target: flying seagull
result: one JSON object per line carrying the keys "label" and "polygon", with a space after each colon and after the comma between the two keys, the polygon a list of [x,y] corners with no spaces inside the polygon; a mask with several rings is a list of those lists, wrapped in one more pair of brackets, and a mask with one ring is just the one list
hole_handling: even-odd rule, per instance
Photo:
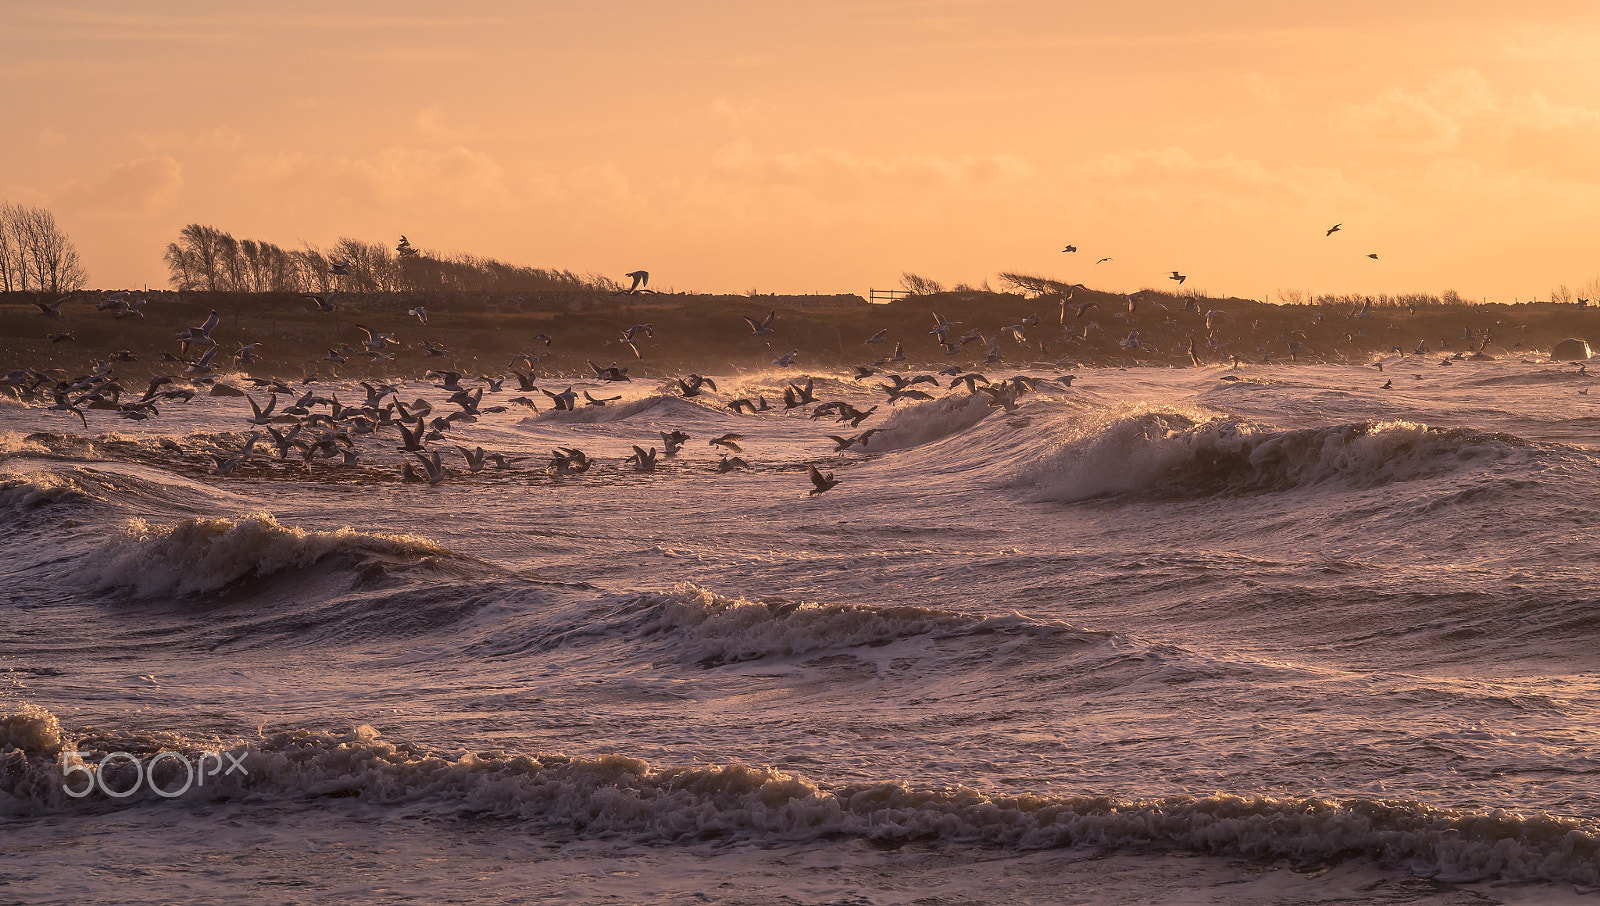
{"label": "flying seagull", "polygon": [[1341,230],[1342,222],[1334,225],[1326,231],[1325,236],[1331,236],[1335,232]]}
{"label": "flying seagull", "polygon": [[634,280],[632,284],[626,292],[631,294],[636,293],[642,290],[647,286],[649,278],[649,273],[644,270],[638,270],[624,275]]}
{"label": "flying seagull", "polygon": [[827,491],[837,485],[838,481],[834,476],[834,472],[823,473],[818,470],[815,465],[808,465],[808,474],[814,486],[807,496],[816,496]]}
{"label": "flying seagull", "polygon": [[772,310],[766,318],[759,322],[747,315],[741,316],[751,327],[751,336],[761,336],[770,335],[773,331],[771,326],[775,318],[775,310]]}

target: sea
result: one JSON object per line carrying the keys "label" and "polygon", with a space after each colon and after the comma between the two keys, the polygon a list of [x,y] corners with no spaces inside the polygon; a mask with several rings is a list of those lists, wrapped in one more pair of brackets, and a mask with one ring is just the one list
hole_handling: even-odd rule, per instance
{"label": "sea", "polygon": [[[449,473],[441,482],[404,481],[400,431],[383,426],[321,448],[337,457],[279,454],[266,432],[292,395],[257,426],[246,398],[202,392],[143,421],[0,401],[0,902],[43,903],[1324,904],[1600,903],[1600,396],[1578,365],[1517,359],[1193,368],[985,368],[1015,395],[973,392],[946,374],[891,403],[887,376],[785,369],[713,376],[692,395],[664,376],[613,383],[543,375],[538,386],[616,400],[559,411],[537,391],[530,411],[508,384],[426,443]],[[453,391],[419,378],[373,391],[443,416]],[[314,383],[311,413],[360,404],[369,392],[355,381]],[[481,448],[509,459],[471,472],[465,453]],[[556,451],[576,449],[588,470],[551,469]],[[657,450],[653,471],[629,461],[636,447]],[[872,412],[853,427],[830,402]],[[784,406],[808,380],[817,402]],[[216,382],[270,399],[235,374]],[[728,408],[745,397],[771,406],[755,413]],[[670,457],[661,434],[689,435]],[[252,456],[226,464],[254,433]]]}

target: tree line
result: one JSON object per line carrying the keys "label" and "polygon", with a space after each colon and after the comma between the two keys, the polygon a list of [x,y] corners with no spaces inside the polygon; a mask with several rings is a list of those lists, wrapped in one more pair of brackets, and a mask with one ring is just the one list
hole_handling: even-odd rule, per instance
{"label": "tree line", "polygon": [[34,291],[52,293],[67,293],[83,288],[88,277],[72,242],[58,226],[52,213],[46,209],[0,201],[0,291]]}
{"label": "tree line", "polygon": [[178,240],[169,244],[164,255],[172,288],[183,290],[319,293],[337,289],[348,292],[482,291],[619,290],[620,285],[605,276],[513,265],[495,259],[465,254],[441,254],[417,249],[403,235],[395,248],[346,237],[325,249],[304,242],[299,249],[286,249],[267,241],[234,238],[230,233],[209,225],[190,224],[181,229]]}

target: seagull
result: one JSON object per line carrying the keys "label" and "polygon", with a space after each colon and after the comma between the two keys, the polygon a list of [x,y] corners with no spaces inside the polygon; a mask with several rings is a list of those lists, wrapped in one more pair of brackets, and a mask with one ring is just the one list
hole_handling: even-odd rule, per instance
{"label": "seagull", "polygon": [[459,445],[454,445],[467,462],[469,472],[475,473],[483,471],[486,452],[481,446],[470,451]]}
{"label": "seagull", "polygon": [[319,312],[331,312],[335,310],[332,301],[334,297],[339,294],[337,290],[330,290],[321,296],[310,294],[302,294],[304,298],[309,299],[315,303]]}
{"label": "seagull", "polygon": [[1340,230],[1342,226],[1342,222],[1334,225],[1326,231],[1325,236],[1331,236],[1335,232]]}
{"label": "seagull", "polygon": [[1375,253],[1370,253],[1366,256],[1370,259],[1377,260],[1379,256]]}
{"label": "seagull", "polygon": [[335,275],[350,275],[350,263],[347,259],[338,261],[330,261],[329,268],[327,273]]}
{"label": "seagull", "polygon": [[675,383],[677,384],[683,397],[688,398],[700,395],[702,387],[708,387],[714,392],[718,388],[712,379],[692,373],[683,379],[676,379]]}
{"label": "seagull", "polygon": [[42,302],[36,301],[32,303],[40,309],[40,315],[44,317],[59,317],[60,313],[59,309],[62,304],[72,298],[72,293],[51,303]]}
{"label": "seagull", "polygon": [[144,318],[143,306],[147,303],[146,299],[140,298],[116,307],[114,315],[115,319],[121,319],[131,317],[140,318]]}
{"label": "seagull", "polygon": [[798,349],[793,349],[777,359],[773,360],[772,364],[781,367],[790,367],[798,353]]}
{"label": "seagull", "polygon": [[426,428],[421,416],[419,414],[415,429],[410,429],[402,422],[397,424],[402,436],[402,446],[398,449],[402,452],[418,452],[423,450],[423,440]]}
{"label": "seagull", "polygon": [[264,410],[248,393],[246,397],[254,413],[253,417],[248,420],[253,425],[266,425],[271,423],[274,417],[272,413],[276,405],[276,393],[270,395],[268,406]]}
{"label": "seagull", "polygon": [[448,471],[442,462],[440,453],[436,449],[426,458],[421,452],[412,453],[423,466],[426,471],[426,480],[428,484],[437,484],[443,481],[448,475]]}
{"label": "seagull", "polygon": [[647,472],[653,472],[656,468],[658,452],[653,446],[648,451],[637,445],[633,445],[633,455],[623,462],[633,463],[636,471]]}
{"label": "seagull", "polygon": [[566,390],[560,393],[554,393],[548,390],[541,389],[552,401],[556,409],[570,411],[575,409],[577,395],[570,386]]}
{"label": "seagull", "polygon": [[736,469],[750,469],[748,462],[737,456],[730,457],[724,453],[717,466],[718,473],[726,473]]}
{"label": "seagull", "polygon": [[864,345],[868,345],[877,343],[884,342],[889,328],[882,328],[865,341]]}
{"label": "seagull", "polygon": [[1096,264],[1103,263],[1113,260],[1113,258],[1108,256],[1109,257],[1103,257],[1099,259],[1095,262]]}
{"label": "seagull", "polygon": [[390,342],[399,345],[395,340],[393,334],[377,332],[360,324],[353,325],[367,336],[362,343],[371,351],[376,352],[385,349]]}
{"label": "seagull", "polygon": [[182,342],[185,354],[190,345],[203,346],[215,346],[215,341],[211,338],[210,333],[217,325],[219,321],[217,310],[212,310],[207,320],[199,327],[193,327],[177,332],[177,336]]}
{"label": "seagull", "polygon": [[631,294],[635,294],[641,291],[647,286],[649,278],[649,272],[642,270],[637,270],[624,275],[632,279],[633,283],[625,292]]}
{"label": "seagull", "polygon": [[597,377],[602,380],[612,382],[631,382],[631,378],[627,376],[627,369],[618,367],[614,362],[606,368],[602,368],[596,365],[591,359],[587,362],[595,372]]}
{"label": "seagull", "polygon": [[587,402],[587,406],[594,406],[603,407],[608,403],[622,399],[621,395],[607,398],[597,398],[592,396],[588,391],[584,391],[583,395]]}
{"label": "seagull", "polygon": [[719,446],[723,447],[735,453],[742,452],[742,448],[738,445],[737,441],[742,440],[744,435],[733,433],[729,433],[708,441],[708,445]]}
{"label": "seagull", "polygon": [[751,336],[765,336],[773,333],[772,326],[776,313],[773,309],[766,318],[759,322],[749,316],[741,316],[751,327]]}
{"label": "seagull", "polygon": [[814,464],[808,464],[808,474],[814,486],[813,490],[809,492],[808,496],[817,496],[836,486],[838,482],[833,472],[823,473],[818,470]]}
{"label": "seagull", "polygon": [[1062,249],[1062,253],[1073,253],[1077,252],[1077,246],[1069,244]]}
{"label": "seagull", "polygon": [[670,458],[675,456],[681,449],[683,445],[691,436],[686,433],[676,429],[671,432],[659,432],[664,444],[663,455]]}
{"label": "seagull", "polygon": [[1175,270],[1170,273],[1169,279],[1176,281],[1181,285],[1186,279],[1186,275],[1183,275]]}
{"label": "seagull", "polygon": [[407,314],[417,317],[422,324],[426,326],[428,314],[427,310],[420,305],[409,310]]}

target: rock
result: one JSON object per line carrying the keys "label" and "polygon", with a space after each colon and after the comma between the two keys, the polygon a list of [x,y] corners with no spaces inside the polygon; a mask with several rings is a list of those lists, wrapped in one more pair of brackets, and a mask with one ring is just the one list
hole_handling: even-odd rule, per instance
{"label": "rock", "polygon": [[1551,360],[1556,361],[1581,361],[1590,358],[1593,354],[1589,345],[1585,340],[1576,338],[1567,338],[1556,344],[1551,353]]}

